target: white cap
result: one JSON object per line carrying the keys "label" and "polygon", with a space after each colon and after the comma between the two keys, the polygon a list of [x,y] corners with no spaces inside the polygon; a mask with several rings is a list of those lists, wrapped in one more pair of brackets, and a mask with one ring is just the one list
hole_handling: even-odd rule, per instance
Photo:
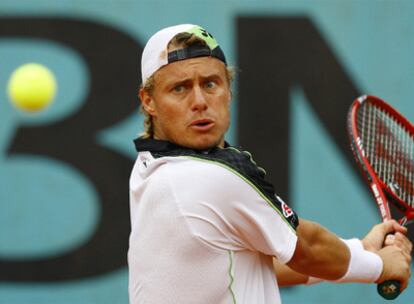
{"label": "white cap", "polygon": [[[141,64],[142,82],[143,84],[160,68],[172,62],[179,60],[203,56],[212,56],[218,58],[226,64],[226,60],[222,51],[218,44],[211,34],[204,29],[197,25],[189,24],[182,24],[165,28],[154,34],[148,41],[142,53]],[[168,44],[176,35],[184,32],[191,33],[202,39],[206,42],[206,46],[202,47],[199,46],[178,50],[168,53]]]}

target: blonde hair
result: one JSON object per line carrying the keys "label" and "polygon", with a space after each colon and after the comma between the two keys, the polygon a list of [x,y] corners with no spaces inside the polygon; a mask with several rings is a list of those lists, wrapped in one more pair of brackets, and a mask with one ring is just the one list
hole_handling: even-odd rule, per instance
{"label": "blonde hair", "polygon": [[[168,46],[168,50],[170,51],[178,49],[185,48],[189,46],[198,45],[206,45],[206,42],[202,39],[191,33],[182,32],[178,34],[169,42]],[[154,138],[154,129],[152,117],[145,109],[141,102],[140,108],[140,112],[144,114],[145,117],[144,122],[144,132],[140,134],[141,138]],[[145,83],[140,85],[140,91],[143,90],[152,97],[155,85],[154,77],[155,73],[149,77]],[[226,77],[230,88],[230,86],[234,78],[234,68],[232,67],[226,66]]]}

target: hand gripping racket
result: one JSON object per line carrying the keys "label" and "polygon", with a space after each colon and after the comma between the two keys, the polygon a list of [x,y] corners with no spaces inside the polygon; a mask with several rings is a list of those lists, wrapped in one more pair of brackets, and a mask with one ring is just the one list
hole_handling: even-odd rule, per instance
{"label": "hand gripping racket", "polygon": [[[354,156],[362,172],[369,184],[378,206],[383,222],[392,218],[389,205],[390,203],[405,215],[398,220],[400,224],[405,225],[414,218],[414,127],[409,121],[384,101],[376,97],[364,95],[354,101],[348,114],[348,132]],[[378,293],[386,299],[395,299],[401,291],[401,284],[396,279],[378,284]]]}

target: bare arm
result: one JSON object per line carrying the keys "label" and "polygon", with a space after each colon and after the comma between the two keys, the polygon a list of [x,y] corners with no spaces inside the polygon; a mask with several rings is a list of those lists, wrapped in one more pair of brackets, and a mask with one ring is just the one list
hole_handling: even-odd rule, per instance
{"label": "bare arm", "polygon": [[[298,243],[302,248],[297,246],[294,256],[288,265],[284,265],[274,259],[274,267],[278,280],[278,284],[281,286],[304,284],[308,283],[309,276],[318,277],[328,280],[334,280],[343,276],[347,270],[350,262],[350,252],[348,248],[342,241],[329,231],[317,224],[302,219],[300,230],[298,226]],[[411,260],[410,255],[412,249],[412,245],[404,235],[407,230],[393,221],[375,225],[362,241],[364,249],[378,254],[381,258],[384,264],[383,272],[377,282],[381,282],[387,279],[399,279],[403,284],[403,289],[406,288],[410,274],[410,269],[409,264]],[[382,248],[385,236],[390,233],[396,233],[390,241],[388,237],[384,244],[390,248]],[[293,259],[301,259],[300,254],[311,255],[299,262]],[[312,261],[316,257],[316,265],[321,268],[315,271]],[[343,264],[338,267],[338,257]],[[299,238],[306,238],[301,243],[299,243]],[[290,269],[291,263],[296,269]],[[320,250],[327,250],[321,254]],[[311,263],[308,267],[305,263]],[[331,248],[326,249],[326,245]],[[331,255],[327,259],[326,255]],[[321,262],[321,258],[326,260]],[[334,264],[329,266],[329,262]],[[325,244],[317,243],[321,242]]]}
{"label": "bare arm", "polygon": [[[316,276],[320,275],[324,276],[325,271],[323,267],[323,263],[331,263],[337,266],[337,258],[342,259],[343,261],[343,268],[339,267],[339,274],[334,273],[334,277],[338,278],[345,274],[349,260],[349,254],[347,246],[334,235],[319,225],[305,220],[301,218],[300,224],[297,230],[298,236],[298,243],[293,259],[289,262],[289,266],[281,263],[277,259],[273,258],[273,265],[279,286],[288,286],[308,283],[309,275]],[[311,263],[316,270],[316,272],[308,266],[309,259],[317,258],[317,263]],[[338,250],[332,250],[336,246],[343,247],[338,256]],[[297,271],[293,270],[290,266],[291,263],[297,267]],[[304,259],[303,256],[311,252],[311,256]],[[325,261],[325,256],[332,257],[332,260]],[[304,268],[307,273],[300,273],[299,270]],[[300,245],[305,248],[298,248],[299,240],[301,241]],[[295,258],[300,261],[291,262]],[[332,267],[325,267],[329,270]],[[331,251],[335,251],[333,255]],[[338,271],[336,268],[334,271]]]}
{"label": "bare arm", "polygon": [[289,286],[302,284],[306,284],[308,281],[309,277],[306,275],[296,272],[291,269],[286,265],[281,263],[275,258],[273,258],[273,264],[275,273],[277,278],[278,286]]}
{"label": "bare arm", "polygon": [[350,259],[350,253],[347,246],[334,234],[317,224],[307,220],[301,219],[297,231],[298,239],[294,255],[287,265],[293,270],[302,274],[316,277],[328,280],[335,280],[344,276],[347,270]]}

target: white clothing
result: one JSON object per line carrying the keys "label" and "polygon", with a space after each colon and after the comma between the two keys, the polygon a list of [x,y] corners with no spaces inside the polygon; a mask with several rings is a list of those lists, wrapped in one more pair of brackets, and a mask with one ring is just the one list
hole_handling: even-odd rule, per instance
{"label": "white clothing", "polygon": [[131,220],[130,246],[128,254],[130,304],[191,304],[232,304],[276,304],[281,303],[278,287],[272,264],[273,255],[283,263],[289,262],[294,252],[297,239],[295,231],[286,221],[282,214],[272,206],[253,184],[234,170],[221,163],[184,156],[153,158],[150,152],[140,152],[133,169],[130,181],[130,198]]}

